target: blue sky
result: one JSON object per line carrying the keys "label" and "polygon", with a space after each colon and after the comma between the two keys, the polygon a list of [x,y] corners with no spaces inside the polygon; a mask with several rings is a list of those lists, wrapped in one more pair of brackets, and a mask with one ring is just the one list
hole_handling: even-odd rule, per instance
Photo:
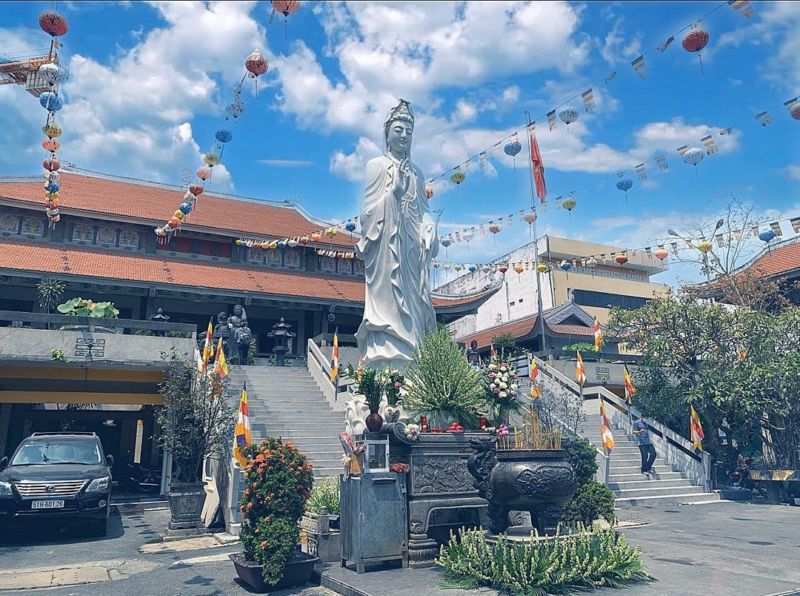
{"label": "blue sky", "polygon": [[[800,122],[790,118],[781,102],[800,94],[800,38],[800,2],[758,2],[748,20],[724,4],[703,22],[711,37],[703,53],[704,75],[697,57],[682,50],[679,39],[662,54],[656,46],[718,5],[698,2],[662,3],[443,3],[306,3],[285,25],[280,14],[269,24],[269,2],[120,3],[58,2],[55,7],[70,21],[61,55],[72,76],[62,89],[67,104],[59,116],[64,130],[62,159],[87,169],[179,184],[183,170],[196,170],[218,127],[248,52],[259,47],[271,63],[255,97],[252,80],[245,84],[246,113],[237,122],[220,171],[208,188],[267,199],[293,199],[318,218],[334,221],[357,215],[363,164],[381,151],[381,123],[398,96],[412,101],[417,118],[413,156],[428,178],[439,174],[518,129],[528,109],[536,118],[615,71],[615,80],[594,87],[597,109],[587,114],[579,100],[571,103],[580,113],[579,121],[551,132],[541,119],[538,129],[550,198],[576,190],[577,208],[570,214],[553,203],[540,213],[540,231],[635,248],[663,239],[668,228],[686,229],[723,211],[731,196],[756,204],[758,212],[770,217],[800,215]],[[530,192],[524,151],[515,164],[497,151],[488,155],[497,175],[486,176],[475,163],[458,189],[448,183],[438,188],[431,207],[443,210],[441,232],[478,224],[529,206]],[[0,86],[0,128],[6,150],[0,153],[0,174],[36,173],[42,159],[39,128],[46,114],[20,86]],[[48,37],[38,28],[37,17],[50,3],[0,2],[0,53],[18,54],[47,46]],[[519,222],[494,238],[482,238],[448,251],[451,260],[489,260],[526,241],[527,229]],[[627,199],[614,186],[616,172],[651,158],[661,151],[668,157],[669,171],[661,172],[651,164],[644,185],[636,178]],[[712,132],[721,149],[694,169],[682,162],[674,149]],[[630,66],[631,59],[644,52],[650,76],[642,80]],[[776,121],[763,129],[752,116],[768,108]],[[717,129],[735,126],[732,136],[718,137]],[[175,206],[165,204],[165,219]]]}

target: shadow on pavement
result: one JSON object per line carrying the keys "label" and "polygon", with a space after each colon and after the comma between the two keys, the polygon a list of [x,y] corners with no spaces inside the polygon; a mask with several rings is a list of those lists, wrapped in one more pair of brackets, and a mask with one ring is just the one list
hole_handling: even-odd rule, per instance
{"label": "shadow on pavement", "polygon": [[0,546],[8,547],[56,544],[97,543],[117,539],[125,534],[122,520],[118,512],[113,509],[107,523],[107,535],[100,537],[92,535],[89,524],[80,520],[15,520],[8,524],[0,534]]}

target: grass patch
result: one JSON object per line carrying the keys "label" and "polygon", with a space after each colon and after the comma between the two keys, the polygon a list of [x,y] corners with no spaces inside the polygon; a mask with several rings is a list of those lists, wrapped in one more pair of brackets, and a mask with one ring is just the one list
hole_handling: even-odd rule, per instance
{"label": "grass patch", "polygon": [[650,581],[654,579],[647,573],[640,548],[629,545],[623,536],[610,529],[580,527],[576,534],[560,535],[554,539],[531,541],[511,541],[501,536],[495,544],[488,543],[483,530],[464,530],[458,535],[451,533],[450,542],[442,547],[436,564],[444,569],[446,580],[442,587],[468,589],[486,586],[508,593],[529,596],[539,596],[604,587],[620,588],[633,583]]}

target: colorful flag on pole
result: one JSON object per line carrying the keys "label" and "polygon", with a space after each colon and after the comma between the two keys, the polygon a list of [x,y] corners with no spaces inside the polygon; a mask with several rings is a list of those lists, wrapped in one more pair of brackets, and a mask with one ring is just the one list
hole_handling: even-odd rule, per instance
{"label": "colorful flag on pole", "polygon": [[530,391],[531,400],[537,400],[541,395],[541,388],[539,384],[539,371],[534,357],[532,357],[530,361],[529,369]]}
{"label": "colorful flag on pole", "polygon": [[647,177],[644,163],[635,166],[635,170],[637,174],[640,181],[644,181]]}
{"label": "colorful flag on pole", "polygon": [[699,417],[691,404],[690,405],[690,435],[691,441],[696,449],[702,450],[702,441],[704,438],[704,434]]}
{"label": "colorful flag on pole", "polygon": [[199,371],[203,374],[205,372],[213,350],[213,335],[212,318],[209,322],[205,337],[201,363]]}
{"label": "colorful flag on pole", "polygon": [[665,171],[668,169],[668,165],[666,159],[666,157],[662,155],[658,155],[655,159],[658,166],[661,171]]}
{"label": "colorful flag on pole", "polygon": [[631,63],[637,74],[643,79],[647,77],[648,73],[647,67],[645,62],[644,55],[640,55],[640,56],[633,60]]}
{"label": "colorful flag on pole", "polygon": [[544,175],[544,167],[539,147],[534,131],[529,128],[530,152],[531,166],[535,184],[536,194],[543,205],[545,203],[547,192],[546,187],[546,183]]}
{"label": "colorful flag on pole", "polygon": [[335,382],[338,376],[340,364],[339,357],[338,327],[337,327],[334,334],[333,339],[333,345],[331,365],[330,378],[331,382]]}
{"label": "colorful flag on pole", "polygon": [[219,379],[223,379],[229,374],[229,370],[223,347],[222,337],[219,337],[215,358],[214,371]]}
{"label": "colorful flag on pole", "polygon": [[583,361],[579,351],[576,351],[576,379],[582,388],[587,380],[586,373]]}
{"label": "colorful flag on pole", "polygon": [[490,344],[490,358],[492,362],[496,359],[496,351],[494,347],[493,342],[492,341]]}
{"label": "colorful flag on pole", "polygon": [[603,342],[604,337],[597,317],[594,317],[594,347],[596,352],[599,352]]}
{"label": "colorful flag on pole", "polygon": [[627,367],[625,365],[623,374],[625,393],[625,397],[626,401],[629,405],[632,404],[633,395],[636,393],[636,388],[633,383],[632,378]]}
{"label": "colorful flag on pole", "polygon": [[241,394],[238,415],[235,430],[233,456],[243,469],[247,464],[248,460],[244,455],[241,450],[251,444],[251,437],[249,421],[247,391],[245,381]]}
{"label": "colorful flag on pole", "polygon": [[601,423],[600,430],[602,445],[608,451],[614,450],[615,444],[610,421],[605,410],[602,398],[599,399]]}
{"label": "colorful flag on pole", "polygon": [[766,111],[756,114],[755,118],[759,124],[761,124],[764,128],[770,124],[774,121],[774,117]]}

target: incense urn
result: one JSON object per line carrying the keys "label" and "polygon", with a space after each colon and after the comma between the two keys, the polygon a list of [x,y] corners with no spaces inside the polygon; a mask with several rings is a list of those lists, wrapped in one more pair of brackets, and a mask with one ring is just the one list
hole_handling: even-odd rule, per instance
{"label": "incense urn", "polygon": [[576,489],[576,477],[567,452],[562,449],[521,449],[497,450],[495,440],[472,439],[469,444],[477,451],[469,457],[467,463],[468,470],[475,479],[474,485],[480,496],[488,501],[488,513],[490,520],[490,530],[497,534],[504,532],[509,526],[508,515],[510,511],[530,511],[532,525],[542,534],[553,534],[561,517],[564,504],[572,497]]}

